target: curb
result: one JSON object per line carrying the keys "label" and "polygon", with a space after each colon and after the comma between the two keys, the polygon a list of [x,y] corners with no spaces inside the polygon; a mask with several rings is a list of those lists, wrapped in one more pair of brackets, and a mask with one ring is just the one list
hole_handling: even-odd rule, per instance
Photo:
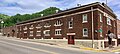
{"label": "curb", "polygon": [[[105,50],[96,49],[87,47],[81,46],[73,47],[69,46],[67,47],[76,48],[84,51],[87,50],[95,52],[119,52],[120,50],[120,49],[112,50],[111,51]],[[32,42],[41,43],[52,45],[56,45],[59,46],[59,45],[51,43],[40,42],[28,40],[25,40],[19,39],[23,41],[28,41]],[[60,46],[63,47],[65,46]],[[15,39],[16,39],[16,38],[15,37]],[[18,40],[18,39],[17,38],[17,40]]]}
{"label": "curb", "polygon": [[120,52],[120,49],[115,49],[117,50],[113,50],[110,52]]}
{"label": "curb", "polygon": [[96,52],[108,52],[104,50],[96,49],[87,47],[83,47],[81,48],[80,46],[80,49],[93,51]]}

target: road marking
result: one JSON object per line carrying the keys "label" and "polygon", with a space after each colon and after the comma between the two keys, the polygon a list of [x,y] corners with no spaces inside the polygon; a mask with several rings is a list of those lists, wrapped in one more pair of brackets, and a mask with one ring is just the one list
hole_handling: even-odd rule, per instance
{"label": "road marking", "polygon": [[38,51],[42,52],[40,51],[52,54],[58,54],[58,53],[45,50],[41,49],[39,49],[31,47],[20,45],[7,42],[3,41],[0,41],[2,43],[3,43],[16,46],[26,48]]}

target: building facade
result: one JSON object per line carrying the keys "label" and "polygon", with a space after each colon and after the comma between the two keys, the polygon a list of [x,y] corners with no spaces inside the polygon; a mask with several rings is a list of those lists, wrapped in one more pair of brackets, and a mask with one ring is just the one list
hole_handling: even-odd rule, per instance
{"label": "building facade", "polygon": [[[75,41],[83,41],[83,39],[85,43],[87,41],[90,42],[90,40],[92,45],[94,43],[96,47],[100,48],[104,48],[109,45],[106,43],[108,42],[107,37],[107,35],[106,35],[108,31],[109,30],[115,34],[117,37],[117,23],[116,25],[117,21],[115,20],[117,20],[116,16],[113,12],[106,4],[102,3],[102,4],[98,2],[94,3],[92,3],[90,4],[77,7],[73,8],[60,12],[57,13],[52,15],[46,16],[45,16],[38,18],[22,22],[16,24],[17,32],[17,36],[18,38],[22,38],[27,39],[27,38],[32,39],[68,39],[68,35],[66,34],[73,34],[74,36]],[[118,39],[114,39],[113,42],[114,45],[118,44],[116,42],[116,40]]]}
{"label": "building facade", "polygon": [[15,26],[9,26],[11,27],[6,27],[3,29],[1,30],[3,30],[2,33],[4,33],[5,36],[10,37],[10,36],[13,37],[17,37],[17,27]]}
{"label": "building facade", "polygon": [[118,44],[120,44],[120,20],[117,20],[117,32],[118,40]]}

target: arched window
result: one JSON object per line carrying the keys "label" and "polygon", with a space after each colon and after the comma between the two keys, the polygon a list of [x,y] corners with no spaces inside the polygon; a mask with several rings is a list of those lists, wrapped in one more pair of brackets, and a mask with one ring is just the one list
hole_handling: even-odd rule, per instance
{"label": "arched window", "polygon": [[61,20],[57,20],[55,23],[55,26],[61,26],[62,24]]}
{"label": "arched window", "polygon": [[36,27],[37,29],[42,27],[41,23],[38,23]]}
{"label": "arched window", "polygon": [[69,28],[73,28],[73,18],[71,18],[68,23],[70,24],[68,24]]}
{"label": "arched window", "polygon": [[50,25],[51,27],[50,22],[45,22],[44,28],[45,27],[50,27]]}
{"label": "arched window", "polygon": [[33,27],[34,29],[33,24],[31,24],[29,29],[33,29]]}
{"label": "arched window", "polygon": [[24,26],[24,30],[27,30],[27,26]]}

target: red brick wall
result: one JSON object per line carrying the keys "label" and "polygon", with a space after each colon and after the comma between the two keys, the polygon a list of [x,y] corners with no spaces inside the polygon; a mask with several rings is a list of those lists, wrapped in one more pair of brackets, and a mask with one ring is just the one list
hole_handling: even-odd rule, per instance
{"label": "red brick wall", "polygon": [[[66,16],[68,17],[63,17],[56,19],[54,19],[56,17],[64,16],[75,13],[84,11],[91,10],[91,7],[87,7],[87,8],[82,9],[69,12],[57,15],[44,18],[43,19],[34,21],[35,20],[28,22],[30,21],[28,21],[24,23],[23,24],[25,25],[19,24],[18,25],[18,31],[19,31],[18,33],[18,37],[22,37],[27,38],[25,37],[32,38],[39,38],[43,37],[47,39],[50,39],[52,36],[54,39],[58,39],[59,38],[60,39],[64,37],[68,38],[67,37],[67,33],[76,33],[75,38],[78,39],[92,39],[92,18],[91,14],[92,16],[91,12],[83,13],[74,15]],[[116,19],[115,15],[111,13],[106,9],[102,7],[99,5],[94,5],[96,6],[91,6],[95,9],[97,8],[103,11],[109,15],[113,17],[115,20],[111,20],[111,26],[107,25],[107,17],[105,16],[103,16],[104,14],[102,11],[103,21],[104,22],[100,22],[99,16],[99,12],[100,14],[101,12],[97,10],[93,12],[94,24],[94,38],[97,39],[102,39],[107,37],[106,35],[108,31],[109,30],[110,30],[116,35],[117,35],[116,31],[117,33],[116,27],[114,27],[114,22],[116,23]],[[31,25],[26,23],[30,23],[34,25],[34,30],[33,28],[34,33],[33,37],[31,37],[29,36],[30,32],[30,29],[27,30],[27,34],[25,36],[24,33],[24,29],[23,31],[24,26],[27,26],[28,29],[30,26]],[[32,23],[30,22],[35,22],[37,21],[42,24],[42,28],[40,29],[42,34],[40,35],[42,36],[38,37],[36,35],[36,31],[37,29],[35,28],[37,23]],[[88,22],[86,23],[82,23],[82,16],[83,14],[87,14],[88,16]],[[68,22],[70,18],[73,18],[73,29],[68,29]],[[63,25],[59,27],[55,27],[54,24],[56,20],[62,20]],[[60,36],[55,36],[55,29],[59,29],[58,28],[62,30],[62,35]],[[83,37],[83,33],[82,32],[83,28],[88,28],[88,37]],[[103,37],[100,37],[100,33],[99,32],[95,32],[95,30],[99,30],[99,29],[102,24],[103,28]],[[47,29],[51,31],[50,36],[44,36],[43,31]],[[46,28],[44,26],[45,22],[50,22],[51,26],[52,27]],[[51,19],[52,17],[53,19],[52,20],[48,20],[43,22],[39,22],[46,19]],[[20,31],[19,30],[19,26],[20,27],[23,29]]]}
{"label": "red brick wall", "polygon": [[[117,36],[120,35],[120,20],[117,20]],[[120,45],[120,39],[119,37],[118,42]]]}
{"label": "red brick wall", "polygon": [[[11,27],[6,27],[2,30],[4,30],[4,33],[7,37],[8,35],[8,34],[13,37],[17,36],[17,30],[16,26],[9,26]],[[13,34],[12,30],[15,30],[15,33]]]}

